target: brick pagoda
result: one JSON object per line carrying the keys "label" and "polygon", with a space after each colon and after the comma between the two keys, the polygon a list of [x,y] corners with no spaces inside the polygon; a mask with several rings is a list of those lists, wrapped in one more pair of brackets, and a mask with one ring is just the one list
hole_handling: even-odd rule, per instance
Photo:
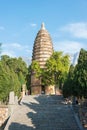
{"label": "brick pagoda", "polygon": [[[45,68],[45,64],[48,58],[52,55],[53,51],[53,46],[52,41],[50,35],[46,29],[45,28],[44,23],[42,23],[41,28],[38,32],[34,42],[32,57],[32,61],[34,61],[34,60],[38,62],[40,66],[40,68]],[[31,94],[42,94],[40,93],[49,94],[53,94],[55,93],[54,86],[44,86],[41,84],[41,80],[36,78],[34,73],[32,73],[31,76]]]}

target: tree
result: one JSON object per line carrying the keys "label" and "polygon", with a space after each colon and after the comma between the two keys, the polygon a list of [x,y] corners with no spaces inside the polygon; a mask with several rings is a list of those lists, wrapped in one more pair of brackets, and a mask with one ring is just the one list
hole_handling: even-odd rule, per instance
{"label": "tree", "polygon": [[74,82],[73,91],[73,95],[77,96],[81,98],[82,97],[87,97],[87,51],[83,49],[81,49],[80,52],[78,60],[78,64],[76,65],[74,73],[74,77],[73,82]]}
{"label": "tree", "polygon": [[67,79],[65,81],[63,88],[63,93],[64,97],[68,97],[73,95],[73,85],[74,71],[74,66],[72,64],[69,69],[69,74],[68,72]]}
{"label": "tree", "polygon": [[26,76],[26,82],[27,80],[26,85],[28,90],[30,90],[31,86],[31,65],[29,65],[28,70],[28,74]]}
{"label": "tree", "polygon": [[34,72],[37,78],[41,76],[42,75],[42,71],[38,62],[37,61],[33,61],[31,64],[31,72]]}
{"label": "tree", "polygon": [[42,85],[49,86],[47,85],[59,84],[59,81],[61,85],[64,81],[64,78],[66,74],[68,71],[70,62],[69,60],[69,56],[67,55],[63,55],[63,52],[54,52],[50,58],[48,59],[44,68],[45,69],[40,68],[39,63],[37,61],[33,61],[32,65],[31,63],[31,68],[35,73],[36,77],[41,78],[42,84]]}
{"label": "tree", "polygon": [[69,59],[69,55],[64,55],[63,52],[54,52],[51,57],[47,60],[46,64],[45,68],[46,66],[46,70],[44,70],[45,72],[44,71],[45,75],[44,73],[45,76],[43,76],[43,82],[44,80],[46,84],[47,81],[47,84],[58,84],[56,85],[61,84],[65,83],[64,82],[63,79],[64,81],[64,76],[65,76],[69,69],[70,62]]}
{"label": "tree", "polygon": [[6,66],[2,63],[0,61],[0,101],[4,101],[3,102],[8,100],[8,97],[9,93],[13,88],[11,85],[11,72],[8,66]]}
{"label": "tree", "polygon": [[0,43],[0,57],[1,55],[1,49],[2,43]]}
{"label": "tree", "polygon": [[23,58],[18,57],[20,58],[10,58],[9,56],[5,55],[3,56],[1,56],[0,67],[0,101],[4,101],[6,100],[7,102],[8,96],[10,91],[14,91],[16,93],[14,94],[18,96],[18,97],[20,96],[21,88],[22,84],[25,84],[26,83],[27,67],[26,63],[21,59]]}

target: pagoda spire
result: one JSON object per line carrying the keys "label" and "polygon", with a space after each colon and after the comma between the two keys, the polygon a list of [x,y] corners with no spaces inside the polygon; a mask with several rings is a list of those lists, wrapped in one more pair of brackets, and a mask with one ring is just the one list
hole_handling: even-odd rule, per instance
{"label": "pagoda spire", "polygon": [[45,26],[44,21],[41,25],[41,30],[45,30]]}

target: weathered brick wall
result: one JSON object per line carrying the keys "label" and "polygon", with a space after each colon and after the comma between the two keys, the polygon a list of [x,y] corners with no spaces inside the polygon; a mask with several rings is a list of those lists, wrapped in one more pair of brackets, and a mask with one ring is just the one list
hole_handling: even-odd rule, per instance
{"label": "weathered brick wall", "polygon": [[6,120],[8,117],[8,106],[1,105],[0,108],[0,126],[2,126],[2,125]]}

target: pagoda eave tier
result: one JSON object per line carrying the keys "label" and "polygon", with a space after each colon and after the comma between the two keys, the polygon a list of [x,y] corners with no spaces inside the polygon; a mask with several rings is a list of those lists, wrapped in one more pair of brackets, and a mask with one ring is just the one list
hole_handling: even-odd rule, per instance
{"label": "pagoda eave tier", "polygon": [[53,46],[51,38],[48,32],[45,28],[43,29],[42,27],[41,30],[38,32],[34,42],[33,51],[32,57],[32,61],[35,60],[39,62],[41,68],[42,66],[42,61],[44,66],[46,62],[48,58],[49,59],[53,52]]}

